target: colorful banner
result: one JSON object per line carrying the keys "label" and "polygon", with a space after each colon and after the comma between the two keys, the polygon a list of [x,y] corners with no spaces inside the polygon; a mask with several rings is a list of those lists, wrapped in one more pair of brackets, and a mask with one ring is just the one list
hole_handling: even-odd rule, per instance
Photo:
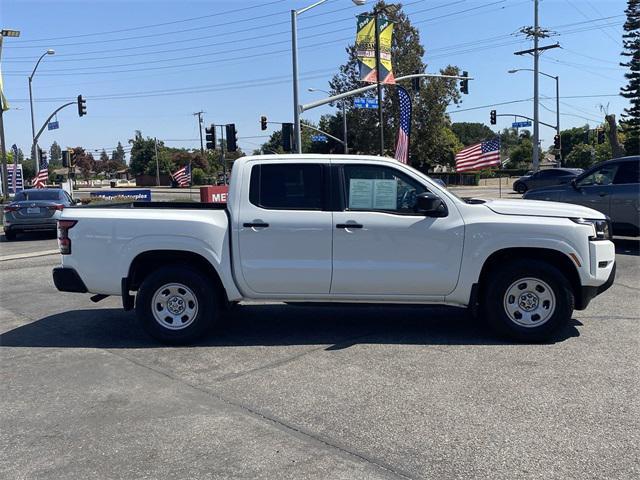
{"label": "colorful banner", "polygon": [[[356,53],[358,60],[360,72],[360,80],[371,83],[376,83],[377,77],[375,47],[375,17],[366,15],[359,15],[357,18]],[[379,28],[380,66],[381,71],[380,78],[381,83],[391,84],[395,84],[395,80],[392,69],[391,54],[391,49],[393,30],[393,24],[386,18],[378,16]]]}

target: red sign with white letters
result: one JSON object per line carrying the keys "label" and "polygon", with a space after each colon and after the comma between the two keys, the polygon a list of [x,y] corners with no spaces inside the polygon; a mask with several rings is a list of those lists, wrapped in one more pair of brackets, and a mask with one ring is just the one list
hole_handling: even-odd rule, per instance
{"label": "red sign with white letters", "polygon": [[224,185],[220,186],[208,186],[200,187],[200,201],[204,203],[226,203],[229,189],[228,185]]}

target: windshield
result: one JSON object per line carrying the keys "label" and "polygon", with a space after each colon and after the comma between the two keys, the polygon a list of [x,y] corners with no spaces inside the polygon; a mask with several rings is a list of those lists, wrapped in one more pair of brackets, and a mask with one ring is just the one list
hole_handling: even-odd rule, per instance
{"label": "windshield", "polygon": [[58,200],[60,196],[59,190],[31,190],[29,191],[24,191],[18,192],[15,196],[14,201],[45,200]]}

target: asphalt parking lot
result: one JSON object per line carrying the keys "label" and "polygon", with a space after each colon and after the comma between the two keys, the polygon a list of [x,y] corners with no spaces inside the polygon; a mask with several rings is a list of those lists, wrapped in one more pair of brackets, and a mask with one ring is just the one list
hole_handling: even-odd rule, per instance
{"label": "asphalt parking lot", "polygon": [[275,304],[241,304],[228,315],[223,328],[200,345],[170,349],[152,342],[114,297],[94,305],[86,295],[58,293],[49,275],[58,255],[30,256],[56,247],[52,237],[26,237],[17,242],[0,242],[0,372],[0,478],[94,479],[117,478],[412,478],[558,478],[638,478],[640,474],[640,281],[639,239],[616,240],[618,273],[614,286],[582,312],[575,312],[572,323],[552,344],[526,345],[502,342],[458,309],[417,307],[322,307]]}

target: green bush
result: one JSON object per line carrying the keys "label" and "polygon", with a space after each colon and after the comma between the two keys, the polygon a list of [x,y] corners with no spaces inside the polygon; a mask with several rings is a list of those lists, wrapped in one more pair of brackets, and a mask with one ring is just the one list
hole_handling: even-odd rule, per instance
{"label": "green bush", "polygon": [[192,175],[192,183],[195,185],[202,185],[206,183],[206,175],[204,171],[200,168],[193,168]]}

